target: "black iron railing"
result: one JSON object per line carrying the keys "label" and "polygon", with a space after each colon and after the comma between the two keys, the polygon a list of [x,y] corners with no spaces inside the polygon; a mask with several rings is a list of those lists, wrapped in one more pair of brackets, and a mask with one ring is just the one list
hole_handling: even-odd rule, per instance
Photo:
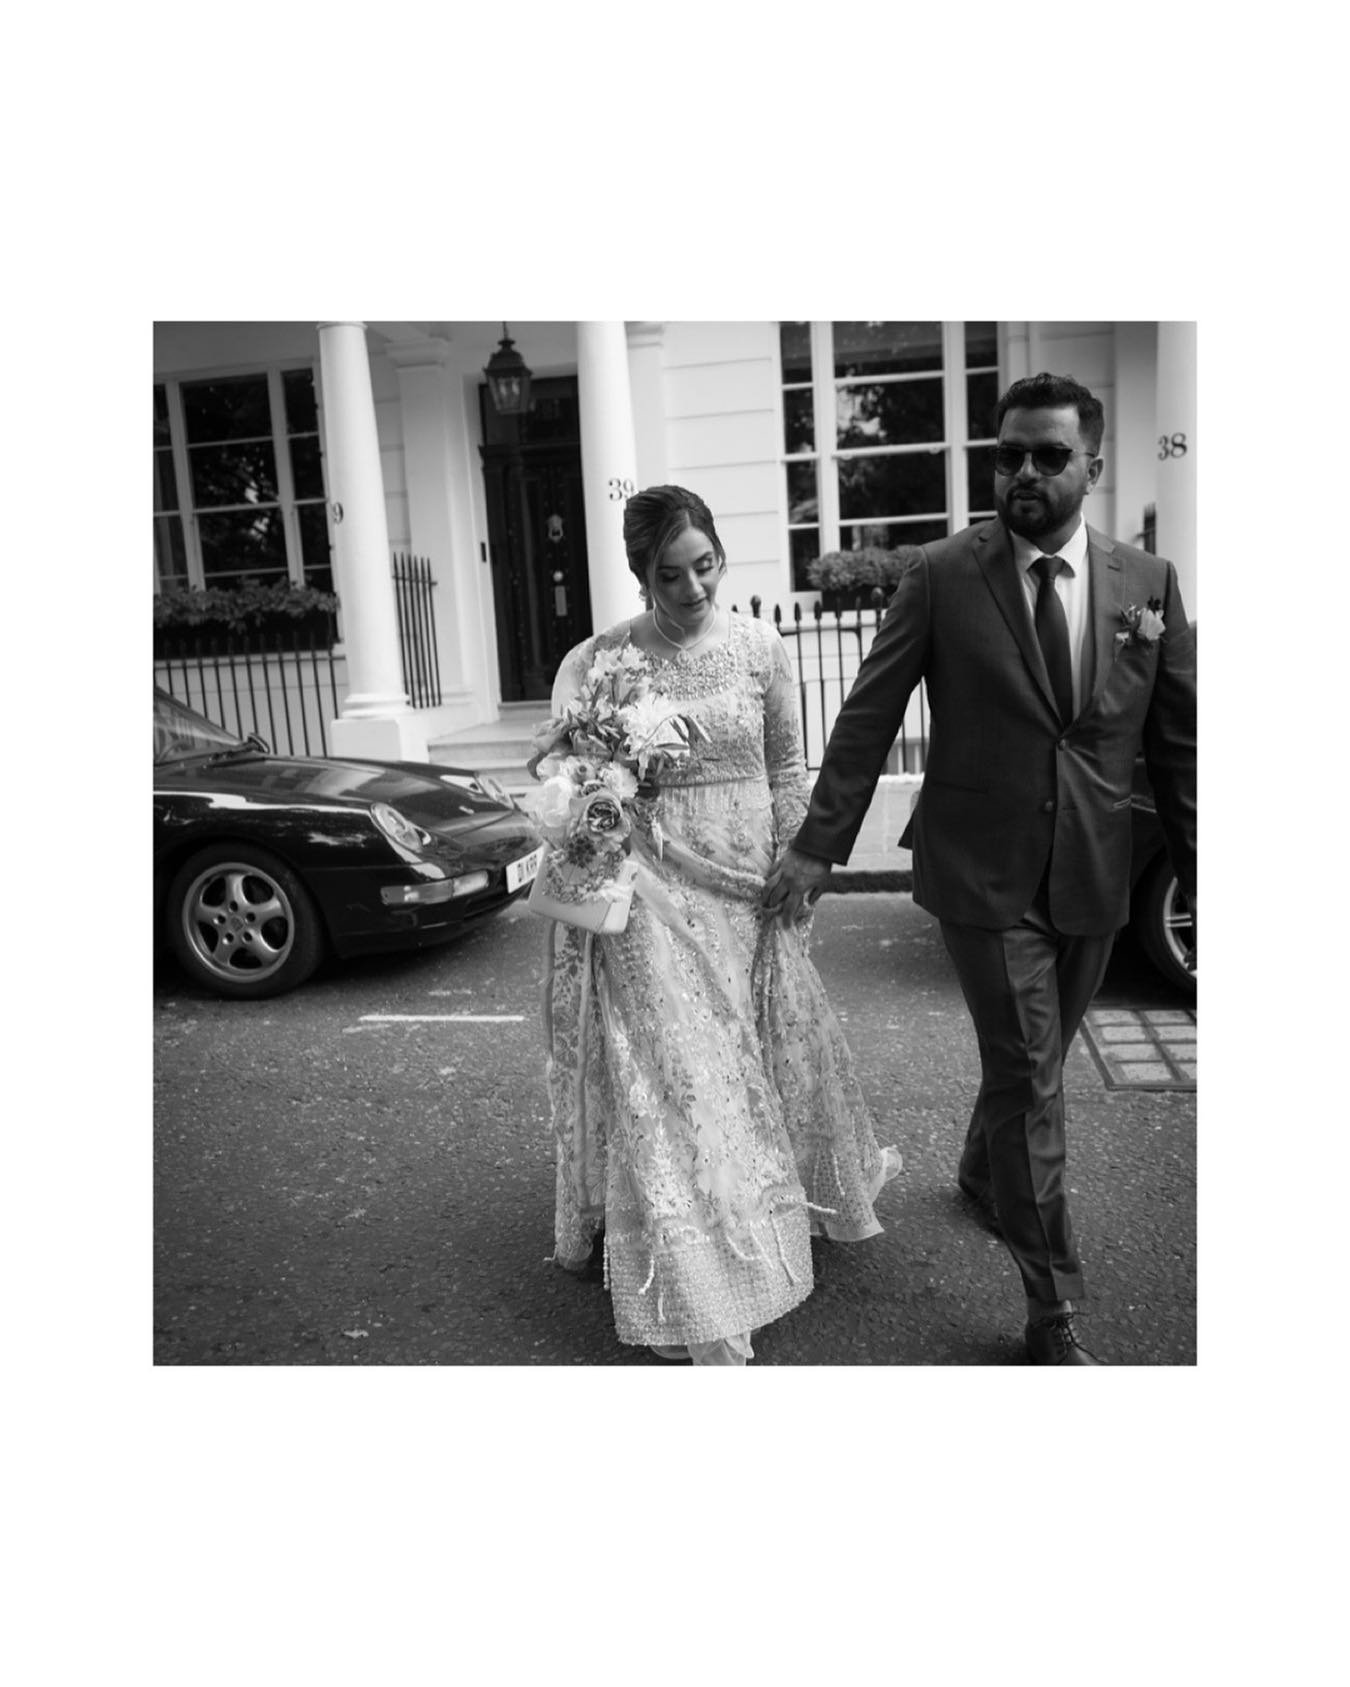
{"label": "black iron railing", "polygon": [[330,617],[327,632],[311,624],[284,631],[232,633],[207,637],[192,633],[156,634],[154,680],[178,700],[243,738],[255,731],[279,754],[327,755],[326,720],[337,716],[339,699],[338,659],[333,653],[333,628]]}
{"label": "black iron railing", "polygon": [[[813,772],[819,768],[834,719],[873,640],[885,609],[885,594],[877,587],[865,598],[859,595],[849,607],[824,608],[819,599],[806,611],[795,601],[788,616],[775,604],[771,613],[772,621],[788,649],[795,668],[807,766]],[[928,711],[925,690],[921,684],[911,701],[886,765],[886,772],[923,772],[928,744]],[[756,594],[750,598],[751,615],[762,619],[763,602]]]}
{"label": "black iron railing", "polygon": [[434,610],[434,592],[436,584],[429,559],[394,553],[392,569],[396,598],[403,683],[413,708],[438,706],[442,699]]}

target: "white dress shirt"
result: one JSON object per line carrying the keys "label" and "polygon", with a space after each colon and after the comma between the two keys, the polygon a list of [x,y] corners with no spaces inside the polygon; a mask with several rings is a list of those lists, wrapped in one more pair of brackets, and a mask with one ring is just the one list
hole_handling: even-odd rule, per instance
{"label": "white dress shirt", "polygon": [[1034,628],[1035,605],[1039,588],[1039,578],[1030,570],[1040,555],[1058,555],[1064,564],[1054,581],[1054,587],[1066,617],[1074,693],[1075,715],[1082,710],[1089,666],[1085,646],[1090,629],[1090,586],[1087,563],[1088,541],[1085,520],[1080,513],[1079,524],[1066,542],[1056,552],[1045,552],[1033,542],[1010,531],[1015,561],[1020,571],[1025,598]]}

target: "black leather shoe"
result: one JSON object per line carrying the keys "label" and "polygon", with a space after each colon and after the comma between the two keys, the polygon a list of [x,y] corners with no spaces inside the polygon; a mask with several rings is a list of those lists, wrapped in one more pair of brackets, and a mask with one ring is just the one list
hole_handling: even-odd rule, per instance
{"label": "black leather shoe", "polygon": [[1078,1340],[1070,1312],[1028,1322],[1025,1333],[1029,1362],[1034,1365],[1086,1365],[1099,1366],[1104,1363],[1089,1352]]}
{"label": "black leather shoe", "polygon": [[992,1234],[1001,1238],[1002,1231],[992,1190],[988,1188],[981,1189],[958,1175],[958,1186],[967,1203],[982,1226]]}

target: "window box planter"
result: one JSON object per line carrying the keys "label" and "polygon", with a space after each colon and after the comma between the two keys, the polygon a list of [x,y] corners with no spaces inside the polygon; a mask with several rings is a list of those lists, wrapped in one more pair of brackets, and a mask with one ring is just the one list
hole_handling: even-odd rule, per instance
{"label": "window box planter", "polygon": [[337,639],[336,596],[310,588],[246,586],[233,591],[212,588],[163,595],[154,601],[154,653],[157,659],[185,650],[216,648],[221,653],[270,650],[278,647],[329,649]]}

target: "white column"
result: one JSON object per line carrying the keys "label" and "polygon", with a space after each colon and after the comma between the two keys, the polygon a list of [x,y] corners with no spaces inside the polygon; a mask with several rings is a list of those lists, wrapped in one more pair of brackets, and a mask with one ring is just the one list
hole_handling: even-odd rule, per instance
{"label": "white column", "polygon": [[640,611],[637,582],[629,570],[621,532],[625,499],[638,488],[626,327],[620,322],[577,322],[578,385],[583,486],[592,622],[597,632]]}
{"label": "white column", "polygon": [[318,324],[329,499],[333,517],[335,582],[340,600],[349,689],[331,733],[335,754],[382,759],[427,759],[426,733],[410,708],[403,686],[382,474],[364,323],[332,322]]}
{"label": "white column", "polygon": [[1030,322],[1009,321],[1002,325],[1003,343],[1003,354],[1000,372],[1000,388],[1003,392],[1016,381],[1025,378],[1031,373],[1030,362]]}
{"label": "white column", "polygon": [[[1157,322],[1131,320],[1114,323],[1114,401],[1111,407],[1115,501],[1114,537],[1134,546],[1142,545],[1146,506],[1156,502],[1157,447],[1154,430],[1157,388]],[[1100,526],[1088,504],[1088,519]]]}
{"label": "white column", "polygon": [[1156,436],[1157,466],[1157,552],[1175,563],[1188,618],[1197,619],[1197,482],[1196,473],[1197,337],[1196,322],[1159,322],[1158,328]]}
{"label": "white column", "polygon": [[663,373],[663,350],[664,322],[643,321],[626,324],[639,489],[667,482],[666,410]]}

